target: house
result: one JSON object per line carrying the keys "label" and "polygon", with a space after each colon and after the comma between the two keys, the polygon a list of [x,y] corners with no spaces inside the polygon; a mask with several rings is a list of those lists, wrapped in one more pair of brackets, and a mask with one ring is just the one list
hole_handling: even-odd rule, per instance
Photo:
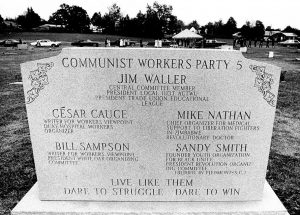
{"label": "house", "polygon": [[38,31],[60,31],[64,29],[65,27],[65,25],[61,25],[49,24],[44,24],[42,25],[34,28],[31,30]]}
{"label": "house", "polygon": [[269,38],[273,39],[278,42],[283,41],[285,41],[291,39],[297,39],[298,35],[294,34],[296,33],[282,32],[278,31],[278,32],[273,33]]}
{"label": "house", "polygon": [[102,28],[98,26],[96,26],[91,24],[90,26],[90,30],[94,33],[102,33],[103,32],[103,28]]}
{"label": "house", "polygon": [[196,29],[193,27],[192,27],[189,29],[191,32],[198,33]]}
{"label": "house", "polygon": [[16,21],[8,20],[4,20],[3,23],[5,27],[5,30],[13,31],[16,30],[22,30],[22,27],[15,22]]}
{"label": "house", "polygon": [[232,35],[234,39],[238,39],[242,38],[242,36],[241,32],[237,32]]}
{"label": "house", "polygon": [[283,36],[283,38],[284,40],[295,39],[299,36],[294,33],[282,32]]}
{"label": "house", "polygon": [[269,39],[271,40],[274,39],[277,41],[277,38],[273,35],[276,35],[282,32],[278,30],[266,30],[264,35],[264,39],[265,41]]}
{"label": "house", "polygon": [[190,29],[186,29],[173,36],[172,38],[176,40],[176,41],[179,46],[188,47],[195,47],[197,42],[203,38],[202,36],[196,33],[189,30]]}

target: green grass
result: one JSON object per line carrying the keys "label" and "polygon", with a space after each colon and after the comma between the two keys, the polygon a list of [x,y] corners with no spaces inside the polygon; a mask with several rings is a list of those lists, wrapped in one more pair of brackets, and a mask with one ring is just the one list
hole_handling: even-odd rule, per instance
{"label": "green grass", "polygon": [[291,215],[298,215],[300,211],[300,182],[299,178],[300,170],[300,163],[299,158],[295,158],[288,156],[282,155],[272,151],[270,154],[267,175],[267,180],[277,195],[284,205],[288,210]]}
{"label": "green grass", "polygon": [[[24,99],[24,95],[22,85],[10,85],[9,83],[17,81],[21,81],[20,70],[20,63],[52,56],[59,54],[61,48],[50,49],[46,48],[37,48],[31,51],[17,50],[8,50],[5,48],[0,48],[0,214],[9,214],[11,210],[36,181],[35,171]],[[295,215],[300,213],[300,145],[300,63],[292,59],[300,58],[300,53],[296,49],[277,47],[275,49],[257,48],[251,48],[245,57],[281,66],[286,72],[286,82],[280,83],[276,114],[272,139],[270,156],[267,175],[267,179],[270,184],[291,215]],[[46,38],[67,41],[72,41],[79,37],[88,37],[94,40],[90,35],[67,34],[48,34],[40,33],[36,35],[31,33],[9,35],[16,38],[20,37],[24,40],[33,40],[42,38]],[[267,55],[268,51],[275,51],[275,59],[268,59]],[[96,37],[101,37],[100,41],[106,36],[102,35],[92,34]],[[5,35],[0,35],[0,38],[4,39]],[[116,36],[110,38],[119,38]]]}
{"label": "green grass", "polygon": [[67,33],[57,33],[37,32],[34,33],[30,32],[19,32],[21,33],[17,33],[7,34],[9,33],[4,34],[0,34],[0,40],[9,39],[7,38],[14,39],[21,39],[24,41],[32,41],[40,39],[48,39],[56,41],[70,42],[74,42],[74,41],[83,39],[85,40],[87,39],[104,42],[106,38],[111,39],[109,40],[114,41],[121,38],[125,38],[133,40],[138,42],[141,38],[145,41],[154,40],[147,38],[129,37],[115,35],[97,34],[96,33],[92,34]]}
{"label": "green grass", "polygon": [[10,214],[10,211],[32,186],[36,182],[36,178],[33,159],[29,130],[27,119],[23,89],[21,85],[11,85],[12,82],[21,81],[20,64],[24,62],[39,59],[56,55],[60,52],[60,48],[53,51],[49,51],[45,48],[37,49],[31,52],[20,50],[6,50],[6,48],[0,48],[0,214]]}

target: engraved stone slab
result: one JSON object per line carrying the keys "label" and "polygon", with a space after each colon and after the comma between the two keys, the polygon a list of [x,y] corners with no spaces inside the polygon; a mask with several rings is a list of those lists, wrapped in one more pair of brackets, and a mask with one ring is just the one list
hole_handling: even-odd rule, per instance
{"label": "engraved stone slab", "polygon": [[176,49],[71,48],[63,50],[58,56],[25,63],[21,65],[27,111],[41,200],[85,200],[108,201],[236,201],[259,200],[262,196],[272,132],[279,81],[280,68],[270,65],[245,59],[239,51]]}
{"label": "engraved stone slab", "polygon": [[136,215],[145,214],[183,214],[188,215],[192,214],[203,215],[222,215],[226,214],[235,215],[274,215],[289,215],[289,214],[276,195],[268,183],[266,181],[263,193],[263,197],[261,201],[233,202],[98,202],[76,201],[40,201],[38,198],[38,184],[35,184],[31,189],[12,211],[12,215],[54,215],[52,214],[61,215],[69,214],[76,215],[87,215],[120,214],[138,214]]}

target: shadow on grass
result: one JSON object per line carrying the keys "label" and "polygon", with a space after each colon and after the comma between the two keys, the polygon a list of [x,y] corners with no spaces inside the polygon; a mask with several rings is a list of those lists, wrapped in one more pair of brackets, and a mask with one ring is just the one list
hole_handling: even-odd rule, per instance
{"label": "shadow on grass", "polygon": [[12,142],[13,147],[5,149],[0,149],[0,188],[0,197],[1,201],[0,208],[0,214],[9,214],[11,210],[26,193],[33,185],[36,181],[36,177],[35,172],[32,152],[31,145],[29,138],[25,138],[17,142]]}
{"label": "shadow on grass", "polygon": [[287,209],[290,215],[300,215],[300,180],[299,176],[300,174],[300,163],[299,159],[290,157],[290,156],[281,155],[275,152],[270,152],[269,162],[268,169],[266,178],[269,183],[274,191]]}

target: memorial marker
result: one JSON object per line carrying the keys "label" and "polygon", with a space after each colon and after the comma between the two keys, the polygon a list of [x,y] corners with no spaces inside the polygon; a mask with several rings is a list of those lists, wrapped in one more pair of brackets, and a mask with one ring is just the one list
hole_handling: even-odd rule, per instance
{"label": "memorial marker", "polygon": [[63,50],[58,56],[25,63],[21,66],[28,119],[41,200],[85,200],[108,201],[244,201],[261,199],[264,185],[275,112],[280,73],[280,68],[268,64],[246,59],[237,51],[177,49],[158,49],[71,48]]}

